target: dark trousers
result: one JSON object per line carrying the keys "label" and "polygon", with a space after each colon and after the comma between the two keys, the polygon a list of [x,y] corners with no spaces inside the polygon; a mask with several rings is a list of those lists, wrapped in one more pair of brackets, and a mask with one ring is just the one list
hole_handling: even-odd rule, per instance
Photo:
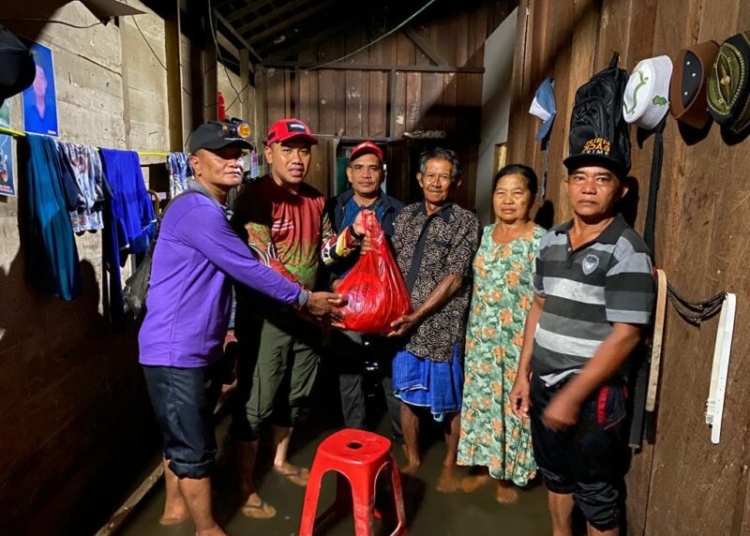
{"label": "dark trousers", "polygon": [[553,430],[547,427],[542,419],[545,409],[565,384],[547,387],[541,379],[533,375],[531,383],[531,408],[530,415],[534,453],[546,487],[555,494],[572,494],[575,504],[581,509],[587,522],[602,532],[618,526],[621,518],[624,495],[624,476],[627,471],[629,458],[627,442],[628,422],[627,390],[623,382],[613,380],[599,388],[581,405],[578,421],[574,426],[563,430]]}
{"label": "dark trousers", "polygon": [[365,386],[365,370],[368,364],[377,364],[379,381],[382,387],[393,432],[393,439],[403,445],[403,437],[400,420],[400,402],[394,395],[391,383],[391,362],[396,349],[387,338],[363,336],[357,333],[335,331],[332,335],[332,345],[339,376],[339,387],[344,423],[347,428],[365,429],[367,424]]}

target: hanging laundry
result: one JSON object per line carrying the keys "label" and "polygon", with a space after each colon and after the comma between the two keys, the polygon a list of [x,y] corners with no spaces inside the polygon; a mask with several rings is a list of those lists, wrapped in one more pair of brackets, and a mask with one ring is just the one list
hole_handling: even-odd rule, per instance
{"label": "hanging laundry", "polygon": [[188,155],[184,153],[170,153],[168,156],[170,190],[169,195],[170,199],[187,190],[194,174],[188,160]]}
{"label": "hanging laundry", "polygon": [[71,143],[58,141],[58,147],[63,163],[70,171],[62,177],[72,179],[72,183],[68,189],[73,191],[75,195],[72,208],[69,201],[69,209],[74,232],[79,234],[88,231],[97,231],[103,229],[102,211],[104,200],[103,184],[104,174],[101,160],[98,150],[94,147]]}
{"label": "hanging laundry", "polygon": [[155,230],[155,218],[152,204],[146,188],[137,153],[130,151],[123,151],[108,149],[100,149],[105,172],[103,186],[105,201],[103,209],[103,257],[105,270],[109,273],[108,295],[110,320],[116,333],[124,330],[124,302],[122,294],[121,268],[125,263],[129,254],[142,254],[147,251]]}
{"label": "hanging laundry", "polygon": [[103,270],[109,274],[104,303],[109,303],[108,315],[115,333],[122,333],[125,329],[125,321],[124,300],[122,292],[121,267],[127,257],[127,253],[121,254],[121,244],[127,244],[128,241],[124,226],[114,215],[115,196],[107,181],[105,175],[104,188],[105,201],[103,209],[103,220],[104,224],[103,239]]}
{"label": "hanging laundry", "polygon": [[260,171],[258,154],[254,148],[250,153],[250,165],[245,169],[249,169],[251,178],[257,178],[261,175]]}
{"label": "hanging laundry", "polygon": [[122,236],[118,246],[126,254],[141,254],[147,251],[155,229],[155,217],[152,203],[146,188],[138,154],[133,151],[125,151],[109,149],[101,149],[106,179],[113,195],[112,204],[113,215],[115,222],[121,229]]}
{"label": "hanging laundry", "polygon": [[61,181],[63,167],[54,138],[30,134],[18,145],[29,154],[24,155],[27,163],[27,176],[26,181],[27,195],[20,197],[23,213],[23,230],[25,241],[26,262],[25,269],[26,276],[31,285],[41,292],[59,297],[65,300],[72,300],[82,292],[82,282],[79,259],[71,222],[67,209]]}

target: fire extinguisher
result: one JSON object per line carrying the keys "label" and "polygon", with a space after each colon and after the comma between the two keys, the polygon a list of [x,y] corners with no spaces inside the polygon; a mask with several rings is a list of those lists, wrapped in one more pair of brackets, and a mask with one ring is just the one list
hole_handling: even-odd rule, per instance
{"label": "fire extinguisher", "polygon": [[223,95],[221,92],[218,92],[217,105],[217,115],[219,121],[225,121],[226,116],[225,103]]}

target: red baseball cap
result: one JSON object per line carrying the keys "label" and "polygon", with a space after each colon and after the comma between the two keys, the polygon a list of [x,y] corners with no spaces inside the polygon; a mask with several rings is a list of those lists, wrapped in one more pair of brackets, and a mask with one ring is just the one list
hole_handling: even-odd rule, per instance
{"label": "red baseball cap", "polygon": [[268,131],[266,143],[268,145],[279,142],[283,142],[293,138],[301,138],[307,141],[311,144],[318,144],[317,138],[313,136],[309,127],[303,122],[297,119],[294,118],[290,119],[282,119],[273,124]]}
{"label": "red baseball cap", "polygon": [[381,148],[374,143],[370,141],[364,141],[356,146],[352,149],[349,158],[349,162],[351,162],[357,158],[365,154],[374,154],[380,161],[382,163],[384,159],[384,154]]}

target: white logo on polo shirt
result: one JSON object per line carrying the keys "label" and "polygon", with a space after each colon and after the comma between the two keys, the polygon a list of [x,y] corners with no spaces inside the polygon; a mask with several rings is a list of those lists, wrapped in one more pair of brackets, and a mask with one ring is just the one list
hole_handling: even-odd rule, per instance
{"label": "white logo on polo shirt", "polygon": [[583,260],[582,265],[582,269],[585,275],[590,275],[598,267],[599,263],[599,258],[593,254],[588,254]]}

